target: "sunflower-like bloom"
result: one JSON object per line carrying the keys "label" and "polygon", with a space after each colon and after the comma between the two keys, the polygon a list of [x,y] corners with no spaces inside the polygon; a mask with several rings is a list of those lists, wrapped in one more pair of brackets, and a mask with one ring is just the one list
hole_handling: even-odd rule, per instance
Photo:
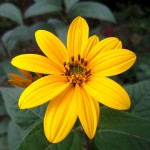
{"label": "sunflower-like bloom", "polygon": [[38,79],[42,77],[42,74],[38,73],[34,73],[26,71],[27,70],[18,69],[23,75],[25,78],[23,78],[23,77],[13,73],[7,74],[11,77],[13,78],[9,80],[8,81],[8,82],[17,86],[24,88],[28,87],[29,85]]}
{"label": "sunflower-like bloom", "polygon": [[126,49],[122,49],[121,41],[114,37],[110,37],[99,41],[98,37],[94,35],[95,36],[88,37],[89,29],[87,22],[80,16],[73,20],[69,28],[67,38],[67,49],[64,45],[54,34],[44,30],[38,30],[35,34],[36,40],[40,48],[46,56],[42,56],[37,54],[26,54],[15,57],[12,61],[12,64],[17,67],[26,70],[45,74],[47,75],[37,80],[25,89],[19,99],[19,107],[22,109],[32,108],[38,106],[51,100],[47,108],[44,118],[44,131],[47,138],[50,142],[57,143],[65,138],[73,127],[77,119],[79,119],[85,132],[90,139],[94,137],[99,119],[100,109],[99,102],[102,104],[114,109],[125,110],[130,107],[130,99],[126,91],[117,83],[109,78],[108,77],[122,73],[131,67],[134,63],[136,59],[136,55],[132,52]]}

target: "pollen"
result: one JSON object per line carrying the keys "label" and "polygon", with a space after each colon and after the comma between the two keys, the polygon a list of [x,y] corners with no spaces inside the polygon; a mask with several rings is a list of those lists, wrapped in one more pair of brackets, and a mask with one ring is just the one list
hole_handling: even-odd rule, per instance
{"label": "pollen", "polygon": [[64,63],[65,71],[65,75],[70,83],[74,85],[77,84],[81,85],[83,83],[87,81],[87,77],[91,75],[90,72],[90,71],[87,67],[88,62],[86,61],[78,55],[78,59],[79,60],[75,61],[74,57],[71,57],[71,62],[67,63],[66,62]]}
{"label": "pollen", "polygon": [[70,66],[70,70],[72,74],[77,75],[78,73],[78,75],[82,74],[83,70],[83,68],[79,66]]}

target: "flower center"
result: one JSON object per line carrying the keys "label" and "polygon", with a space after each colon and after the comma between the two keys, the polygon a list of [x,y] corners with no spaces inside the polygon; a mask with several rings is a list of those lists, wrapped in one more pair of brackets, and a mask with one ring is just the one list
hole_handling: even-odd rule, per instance
{"label": "flower center", "polygon": [[73,75],[78,75],[76,74],[81,75],[83,71],[83,68],[79,66],[70,66],[70,70]]}
{"label": "flower center", "polygon": [[80,55],[78,55],[78,61],[74,61],[74,57],[71,58],[71,62],[66,64],[67,63],[64,63],[65,71],[65,75],[70,83],[74,85],[76,84],[80,84],[79,85],[87,81],[87,77],[91,75],[90,72],[90,71],[87,67],[87,61],[85,61],[82,57],[80,60]]}

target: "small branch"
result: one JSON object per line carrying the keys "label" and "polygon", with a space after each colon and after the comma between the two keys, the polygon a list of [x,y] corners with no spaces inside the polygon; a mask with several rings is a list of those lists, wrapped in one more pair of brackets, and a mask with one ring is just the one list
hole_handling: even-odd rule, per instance
{"label": "small branch", "polygon": [[0,37],[0,41],[3,47],[4,52],[7,58],[10,58],[10,56],[6,47],[4,43]]}

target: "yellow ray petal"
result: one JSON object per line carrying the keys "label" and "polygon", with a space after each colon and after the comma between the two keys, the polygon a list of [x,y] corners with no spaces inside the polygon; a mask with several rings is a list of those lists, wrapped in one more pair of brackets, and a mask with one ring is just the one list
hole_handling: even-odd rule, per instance
{"label": "yellow ray petal", "polygon": [[84,50],[88,40],[89,28],[87,22],[83,18],[79,16],[80,17],[76,17],[72,22],[69,28],[67,38],[67,47],[69,51],[71,58],[73,55],[76,61],[78,57],[78,56],[82,50],[83,48]]}
{"label": "yellow ray petal", "polygon": [[75,88],[73,87],[69,87],[51,101],[46,111],[46,113],[44,119],[44,131],[48,140],[51,142],[56,143],[64,139],[68,134],[72,128],[77,118],[77,108],[76,101]]}
{"label": "yellow ray petal", "polygon": [[40,105],[52,99],[60,93],[67,87],[68,87],[69,83],[67,81],[66,77],[59,75],[49,75],[44,77],[43,77],[39,79],[34,82],[29,86],[25,89],[20,97],[19,101],[19,105],[20,109],[25,109],[35,107]]}
{"label": "yellow ray petal", "polygon": [[64,71],[63,68],[63,64],[62,66],[58,66],[50,61],[48,58],[40,55],[34,54],[22,54],[24,55],[15,56],[17,57],[13,58],[11,63],[16,67],[21,69],[33,72],[35,72],[47,74],[60,74]]}
{"label": "yellow ray petal", "polygon": [[108,78],[104,77],[97,77],[91,76],[89,79],[89,81],[83,85],[83,87],[93,98],[97,100],[101,103],[109,107],[120,110],[124,110],[129,108],[130,106],[130,99],[127,93],[119,84],[112,80]]}
{"label": "yellow ray petal", "polygon": [[87,61],[89,61],[93,59],[95,57],[99,55],[100,55],[101,52],[110,51],[108,50],[116,49],[120,49],[122,48],[122,44],[120,40],[118,38],[114,37],[108,37],[110,38],[106,38],[102,40],[97,44],[96,44],[95,48],[94,46],[93,48],[89,53],[87,57]]}
{"label": "yellow ray petal", "polygon": [[99,42],[99,37],[95,35],[94,35],[89,38],[86,46],[85,49],[84,48],[81,52],[81,56],[82,58],[86,58],[91,49]]}
{"label": "yellow ray petal", "polygon": [[62,42],[53,34],[45,30],[38,30],[37,32],[36,30],[35,37],[37,42],[39,47],[40,47],[40,48],[49,59],[55,63],[60,65],[64,63],[65,62],[69,62],[69,54],[66,48]]}
{"label": "yellow ray petal", "polygon": [[119,74],[127,70],[135,63],[136,57],[135,53],[131,52],[133,51],[119,49],[117,50],[112,50],[101,53],[100,55],[95,57],[88,65],[89,69],[91,69],[91,74],[98,76],[111,76]]}
{"label": "yellow ray petal", "polygon": [[78,98],[77,97],[78,105],[78,114],[79,118],[84,130],[89,138],[92,139],[94,137],[96,130],[99,118],[99,105],[98,101],[95,100],[88,94],[87,93],[81,86],[80,88],[77,84],[77,88]]}

